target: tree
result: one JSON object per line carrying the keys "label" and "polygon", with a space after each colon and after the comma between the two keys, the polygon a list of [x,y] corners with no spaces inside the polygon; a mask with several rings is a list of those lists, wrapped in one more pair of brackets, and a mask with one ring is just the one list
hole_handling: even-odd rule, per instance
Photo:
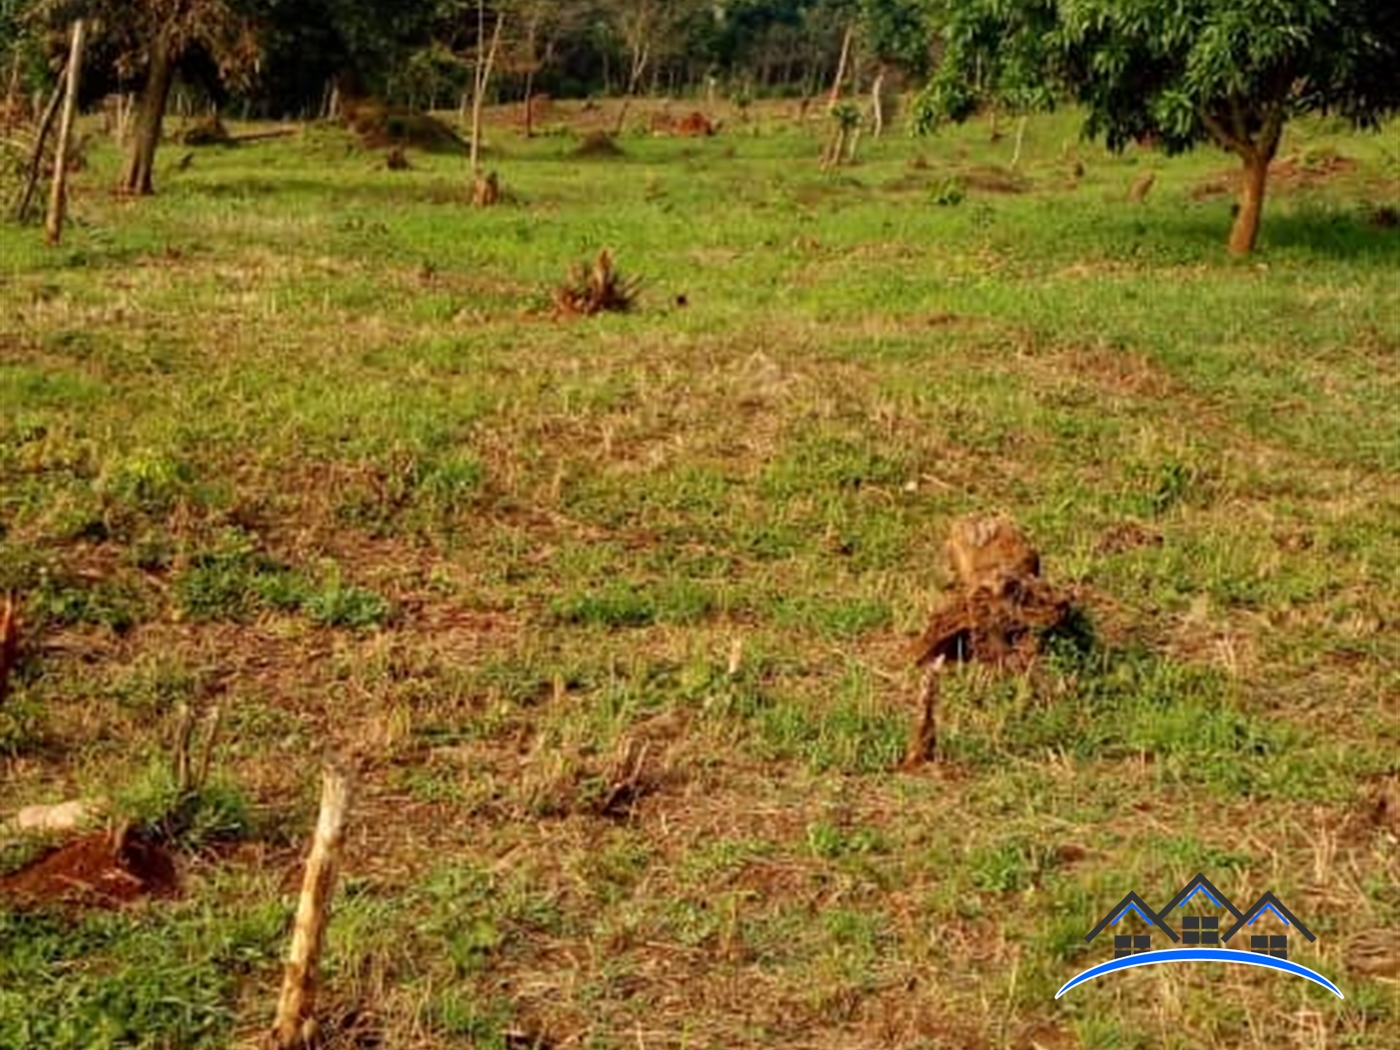
{"label": "tree", "polygon": [[220,81],[245,85],[261,54],[250,0],[45,0],[37,5],[36,14],[50,25],[64,25],[77,16],[93,20],[95,52],[113,55],[118,76],[137,75],[141,80],[131,149],[123,172],[122,187],[128,192],[144,196],[153,192],[153,167],[171,87],[182,62],[209,61]]}
{"label": "tree", "polygon": [[919,102],[920,124],[926,131],[942,119],[963,120],[985,101],[1021,110],[1050,107],[1058,96],[1068,96],[1086,108],[1085,134],[1104,138],[1115,151],[1149,136],[1174,155],[1209,140],[1238,156],[1243,170],[1239,206],[1227,246],[1233,255],[1249,254],[1257,242],[1268,171],[1288,119],[1302,113],[1337,113],[1359,126],[1371,126],[1400,106],[1400,6],[1389,0],[948,0],[943,5],[945,55]]}
{"label": "tree", "polygon": [[640,91],[647,73],[665,58],[682,50],[685,46],[690,21],[700,15],[714,20],[714,11],[705,9],[701,0],[607,0],[603,10],[614,35],[626,57],[627,68],[626,89],[616,122],[615,133],[622,132],[631,102]]}

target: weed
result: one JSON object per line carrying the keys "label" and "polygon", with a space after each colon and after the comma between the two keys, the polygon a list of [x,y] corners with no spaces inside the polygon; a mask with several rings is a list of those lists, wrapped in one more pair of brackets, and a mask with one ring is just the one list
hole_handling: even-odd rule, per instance
{"label": "weed", "polygon": [[339,627],[361,630],[383,626],[391,619],[392,607],[387,599],[373,590],[343,583],[337,569],[332,569],[325,581],[302,600],[302,606],[312,622],[322,626]]}

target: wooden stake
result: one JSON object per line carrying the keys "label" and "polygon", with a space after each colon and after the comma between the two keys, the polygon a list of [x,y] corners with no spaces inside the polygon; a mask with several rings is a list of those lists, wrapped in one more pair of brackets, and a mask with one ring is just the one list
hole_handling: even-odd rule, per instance
{"label": "wooden stake", "polygon": [[328,767],[324,770],[319,816],[311,849],[307,861],[273,1034],[273,1041],[278,1050],[299,1050],[312,1044],[316,1033],[314,1011],[318,968],[326,924],[344,837],[344,821],[349,799],[348,777],[339,769]]}
{"label": "wooden stake", "polygon": [[81,18],[73,21],[71,46],[62,116],[55,154],[54,171],[46,228],[46,240],[51,246],[60,244],[66,208],[68,154],[71,141],[73,119],[76,108],[85,35],[85,23]]}

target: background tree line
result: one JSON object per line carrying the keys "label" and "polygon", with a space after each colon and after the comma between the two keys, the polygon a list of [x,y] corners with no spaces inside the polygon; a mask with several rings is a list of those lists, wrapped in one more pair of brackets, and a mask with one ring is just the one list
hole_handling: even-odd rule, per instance
{"label": "background tree line", "polygon": [[563,98],[641,94],[735,97],[815,95],[826,88],[846,50],[853,72],[883,66],[911,79],[926,75],[933,43],[927,0],[484,0],[229,0],[0,0],[0,54],[11,82],[32,93],[51,81],[63,50],[62,29],[71,17],[86,16],[98,26],[93,60],[87,63],[85,101],[116,91],[137,91],[153,65],[161,76],[165,53],[173,54],[173,77],[208,100],[260,118],[308,117],[322,111],[330,85],[392,104],[423,108],[454,108],[471,88],[479,16],[502,27],[500,51],[490,92],[494,101],[516,101],[536,92]]}
{"label": "background tree line", "polygon": [[920,86],[916,122],[923,131],[982,110],[1025,112],[1072,101],[1086,112],[1085,132],[1118,149],[1137,141],[1176,152],[1209,142],[1239,157],[1243,184],[1230,250],[1244,255],[1255,246],[1268,171],[1288,120],[1301,113],[1336,113],[1361,126],[1373,126],[1400,106],[1400,5],[1393,0],[0,0],[0,59],[5,62],[8,110],[25,89],[42,89],[60,66],[66,26],[77,17],[91,22],[93,43],[82,81],[86,103],[118,90],[139,98],[125,188],[149,193],[154,153],[173,85],[178,81],[242,115],[279,118],[324,114],[331,98],[376,100],[419,108],[465,105],[470,92],[477,121],[483,96],[516,101],[540,92],[562,97],[655,94],[745,99],[776,94],[813,98],[829,84],[878,89],[888,81]]}

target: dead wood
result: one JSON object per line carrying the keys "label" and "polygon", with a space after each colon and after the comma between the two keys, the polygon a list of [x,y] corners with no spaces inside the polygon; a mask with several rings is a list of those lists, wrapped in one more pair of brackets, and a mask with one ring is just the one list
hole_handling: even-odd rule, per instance
{"label": "dead wood", "polygon": [[229,135],[227,142],[231,144],[259,141],[291,136],[299,134],[300,129],[293,127],[289,128],[281,128],[233,135]]}
{"label": "dead wood", "polygon": [[944,665],[944,658],[940,656],[925,671],[920,692],[920,717],[901,765],[902,769],[912,769],[937,758],[937,705],[941,676]]}
{"label": "dead wood", "polygon": [[498,176],[495,172],[489,172],[483,175],[478,175],[474,180],[472,196],[472,203],[474,207],[489,207],[498,204],[501,199],[501,193]]}
{"label": "dead wood", "polygon": [[1029,666],[1039,653],[1041,634],[1065,623],[1073,610],[1071,595],[1041,579],[1041,557],[1015,522],[999,517],[963,519],[953,525],[944,551],[954,580],[948,594],[934,611],[911,653],[917,666],[927,668],[920,692],[921,713],[902,767],[911,768],[934,758],[937,750],[936,705],[939,678],[947,664],[976,661],[1001,668]]}
{"label": "dead wood", "polygon": [[648,747],[648,741],[629,738],[618,754],[606,778],[607,784],[606,790],[596,804],[595,812],[599,815],[617,817],[630,816],[633,807],[646,791],[644,771]]}
{"label": "dead wood", "polygon": [[316,1038],[315,1005],[319,960],[344,837],[344,823],[349,794],[348,778],[343,771],[330,767],[324,771],[320,808],[312,846],[307,862],[272,1040],[278,1050],[292,1050],[314,1045]]}
{"label": "dead wood", "polygon": [[15,595],[11,592],[6,594],[3,607],[0,607],[0,705],[4,702],[8,694],[10,676],[18,662],[18,651],[20,634]]}

